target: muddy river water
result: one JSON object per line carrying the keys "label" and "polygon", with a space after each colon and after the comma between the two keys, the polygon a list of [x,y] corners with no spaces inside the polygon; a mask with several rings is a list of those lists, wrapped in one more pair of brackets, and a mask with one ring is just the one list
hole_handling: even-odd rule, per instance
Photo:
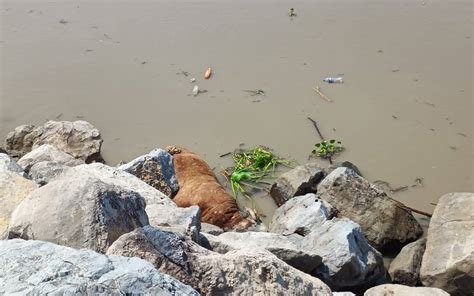
{"label": "muddy river water", "polygon": [[[42,124],[46,119],[75,120],[82,117],[100,129],[104,139],[103,154],[109,164],[127,161],[158,146],[181,145],[200,153],[217,172],[231,160],[218,157],[244,143],[247,147],[262,144],[273,148],[277,154],[304,163],[319,138],[306,116],[316,119],[325,138],[341,139],[346,149],[337,160],[349,160],[357,164],[367,179],[388,181],[394,187],[408,185],[409,189],[392,196],[412,207],[431,212],[438,198],[449,191],[474,191],[473,113],[473,1],[416,0],[396,1],[391,0],[237,1],[86,1],[82,0],[44,1],[0,0],[1,29],[0,44],[1,55],[0,138],[4,138],[11,129],[22,124]],[[258,199],[259,209],[270,217],[275,206],[269,197]],[[324,76],[343,74],[345,84],[324,84]],[[208,91],[192,97],[193,76],[201,89]],[[328,103],[314,92],[316,85],[333,101]],[[251,96],[245,89],[263,89],[265,95]],[[203,73],[210,66],[214,71],[212,78],[204,81]],[[288,17],[289,8],[294,6],[297,17]],[[409,187],[422,177],[423,186]]]}

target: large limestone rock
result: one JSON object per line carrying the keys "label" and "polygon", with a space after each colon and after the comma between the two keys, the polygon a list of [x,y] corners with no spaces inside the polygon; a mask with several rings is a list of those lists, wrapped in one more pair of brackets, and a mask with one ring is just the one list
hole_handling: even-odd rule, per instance
{"label": "large limestone rock", "polygon": [[429,225],[426,247],[420,272],[421,280],[424,286],[435,287],[443,289],[453,295],[472,295],[474,288],[474,193],[449,193],[440,198],[435,209]]}
{"label": "large limestone rock", "polygon": [[330,289],[318,279],[297,270],[286,264],[267,251],[259,250],[249,250],[231,251],[225,254],[220,254],[209,251],[173,233],[160,231],[151,227],[145,227],[121,236],[109,249],[108,254],[118,254],[128,256],[137,256],[152,262],[158,270],[172,275],[180,280],[193,286],[204,295],[332,295]]}
{"label": "large limestone rock", "polygon": [[318,197],[332,205],[339,212],[337,217],[346,217],[354,221],[360,225],[370,243],[379,250],[405,244],[415,240],[420,237],[422,233],[422,229],[409,210],[405,209],[401,204],[387,197],[385,193],[373,185],[349,168],[340,167],[336,169],[325,178],[318,186]]}
{"label": "large limestone rock", "polygon": [[364,293],[364,296],[448,296],[450,295],[441,289],[424,287],[412,287],[395,284],[386,284],[384,285],[380,285],[372,288],[368,290]]}
{"label": "large limestone rock", "polygon": [[156,189],[168,196],[173,197],[178,192],[179,186],[174,170],[173,157],[167,151],[160,149],[155,149],[148,154],[139,157],[126,164],[119,167],[119,169],[123,170],[137,177]]}
{"label": "large limestone rock", "polygon": [[36,184],[32,181],[25,178],[15,172],[0,169],[0,239],[4,238],[6,231],[8,227],[11,215],[15,208],[33,191],[37,188]]}
{"label": "large limestone rock", "polygon": [[319,227],[326,221],[333,217],[323,201],[319,200],[315,194],[310,193],[303,196],[294,197],[276,210],[272,219],[270,227],[270,232],[286,235],[296,233],[304,236],[304,235]]}
{"label": "large limestone rock", "polygon": [[102,161],[102,157],[100,156],[100,152],[102,141],[99,131],[91,124],[85,121],[77,121],[73,122],[63,121],[48,121],[43,126],[35,127],[32,125],[23,125],[18,127],[7,135],[4,146],[6,151],[13,157],[19,158],[36,148],[44,144],[50,144],[54,146],[58,149],[71,155],[76,158],[81,159],[88,163],[95,161]]}
{"label": "large limestone rock", "polygon": [[29,177],[33,180],[39,185],[41,186],[45,185],[51,181],[55,179],[66,171],[69,167],[59,163],[50,161],[43,161],[35,164],[30,168],[29,173]]}
{"label": "large limestone rock", "polygon": [[364,235],[359,225],[348,219],[333,219],[324,223],[318,228],[310,232],[301,242],[301,248],[306,251],[310,250],[323,258],[323,267],[317,270],[314,275],[321,279],[334,290],[354,290],[369,286],[385,278],[385,270],[383,263],[382,255],[369,244]]}
{"label": "large limestone rock", "polygon": [[309,163],[308,164],[302,165],[282,174],[271,187],[270,193],[279,207],[295,196],[304,195],[308,193],[316,193],[318,183],[325,177],[325,172],[317,163]]}
{"label": "large limestone rock", "polygon": [[423,255],[425,248],[426,242],[426,238],[422,238],[405,246],[402,249],[395,259],[390,263],[389,273],[391,277],[393,283],[404,284],[402,285],[413,286],[417,285],[420,281],[420,273],[419,275]]}
{"label": "large limestone rock", "polygon": [[137,228],[148,224],[148,218],[145,212],[145,201],[138,193],[113,185],[107,184],[94,177],[83,177],[73,176],[69,178],[61,178],[35,190],[19,205],[12,214],[7,238],[37,239],[75,248],[87,248],[100,252],[105,252],[110,245],[120,236]]}
{"label": "large limestone rock", "polygon": [[37,163],[46,161],[50,161],[58,163],[67,166],[76,166],[84,163],[84,161],[77,159],[66,153],[60,150],[49,144],[44,144],[46,145],[42,145],[28,153],[19,159],[18,164],[27,172],[29,172],[32,166]]}
{"label": "large limestone rock", "polygon": [[201,212],[198,206],[193,206],[186,208],[172,207],[165,205],[153,204],[147,206],[146,209],[149,219],[150,225],[168,231],[176,232],[188,237],[197,242],[199,241],[199,235],[201,227]]}
{"label": "large limestone rock", "polygon": [[257,232],[226,232],[218,236],[214,236],[209,234],[203,234],[206,238],[213,251],[224,254],[230,251],[244,249],[250,250],[261,249],[269,251],[288,264],[300,270],[310,274],[316,273],[318,268],[321,267],[322,259],[319,255],[311,251],[302,250],[301,237],[296,235],[285,236],[273,233]]}
{"label": "large limestone rock", "polygon": [[222,253],[226,253],[233,250],[247,250],[264,249],[274,254],[280,259],[292,266],[307,273],[314,275],[321,279],[334,290],[348,290],[359,289],[370,285],[379,280],[384,279],[385,271],[381,254],[369,245],[358,225],[347,219],[334,219],[322,223],[319,227],[314,229],[304,237],[295,234],[286,236],[272,233],[256,232],[247,232],[241,233],[229,232],[216,236],[204,234],[213,250]]}
{"label": "large limestone rock", "polygon": [[158,204],[167,205],[173,207],[177,207],[173,201],[165,195],[136,177],[128,173],[117,168],[108,166],[100,163],[80,165],[66,170],[59,178],[64,176],[72,178],[72,177],[81,178],[89,176],[93,176],[108,184],[116,185],[139,193],[145,200],[147,205]]}
{"label": "large limestone rock", "polygon": [[17,164],[15,160],[8,155],[3,153],[0,153],[0,171],[9,171],[14,172],[21,175],[21,176],[25,177],[27,176],[22,167]]}
{"label": "large limestone rock", "polygon": [[101,255],[90,250],[78,250],[41,241],[26,241],[16,239],[5,241],[0,241],[0,295],[164,295],[171,295],[175,296],[188,295],[197,296],[199,293],[170,276],[160,273],[148,262],[143,259]]}
{"label": "large limestone rock", "polygon": [[313,295],[317,296],[332,295],[330,288],[321,281],[286,264],[275,256],[267,251],[259,250],[239,250],[237,251],[232,251],[223,255],[211,252],[206,255],[200,255],[194,261],[195,266],[200,272],[200,284],[201,292],[206,295]]}

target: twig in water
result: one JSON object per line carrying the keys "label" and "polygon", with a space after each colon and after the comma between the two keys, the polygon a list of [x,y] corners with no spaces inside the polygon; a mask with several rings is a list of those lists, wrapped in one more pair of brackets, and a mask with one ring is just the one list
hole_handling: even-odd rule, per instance
{"label": "twig in water", "polygon": [[219,155],[220,158],[227,156],[232,154],[232,152],[229,152]]}
{"label": "twig in water", "polygon": [[332,102],[332,100],[323,93],[321,91],[319,86],[315,87],[317,88],[313,88],[313,89],[320,97],[328,102]]}
{"label": "twig in water", "polygon": [[[316,121],[309,117],[306,118],[311,121],[317,132],[322,142],[326,141],[325,140],[325,139],[321,133],[319,129]],[[331,165],[332,164],[333,164],[331,156],[329,156],[328,159]]]}

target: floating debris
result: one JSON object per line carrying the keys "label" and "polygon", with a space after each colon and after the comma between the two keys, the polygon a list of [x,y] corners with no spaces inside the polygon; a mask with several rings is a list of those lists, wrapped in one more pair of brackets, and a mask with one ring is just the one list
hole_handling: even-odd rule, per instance
{"label": "floating debris", "polygon": [[250,93],[251,96],[262,95],[266,94],[265,93],[265,91],[261,89],[257,89],[259,90],[244,90],[245,92]]}
{"label": "floating debris", "polygon": [[192,91],[193,96],[197,96],[199,92],[199,88],[198,85],[195,85]]}
{"label": "floating debris", "polygon": [[58,22],[61,24],[67,24],[70,22],[64,19],[62,19]]}
{"label": "floating debris", "polygon": [[289,17],[296,17],[297,15],[295,12],[294,8],[290,8],[289,13],[288,12]]}
{"label": "floating debris", "polygon": [[205,79],[209,79],[211,77],[212,73],[212,69],[210,68],[208,68],[205,73],[204,76]]}
{"label": "floating debris", "polygon": [[313,88],[313,89],[320,97],[328,102],[332,102],[332,100],[323,93],[321,91],[319,86],[315,87],[317,88]]}
{"label": "floating debris", "polygon": [[190,81],[192,83],[193,83],[197,80],[195,78],[191,78]]}
{"label": "floating debris", "polygon": [[343,77],[327,77],[323,79],[323,81],[330,84],[337,83],[344,83],[344,81]]}

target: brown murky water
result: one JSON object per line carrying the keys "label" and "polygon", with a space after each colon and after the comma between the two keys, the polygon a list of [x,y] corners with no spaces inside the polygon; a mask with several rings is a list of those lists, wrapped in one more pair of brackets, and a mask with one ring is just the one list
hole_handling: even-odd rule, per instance
{"label": "brown murky water", "polygon": [[[19,124],[40,124],[47,119],[75,120],[82,117],[102,130],[104,157],[112,164],[143,154],[155,147],[163,147],[170,144],[186,146],[200,153],[218,169],[228,164],[218,155],[232,150],[242,143],[249,147],[260,144],[274,148],[277,153],[304,163],[318,138],[307,116],[316,119],[326,137],[341,139],[347,149],[338,159],[347,159],[357,164],[369,180],[386,180],[395,187],[414,184],[415,178],[422,177],[425,185],[393,195],[410,206],[431,212],[439,196],[450,191],[474,191],[473,112],[473,1],[410,0],[404,1],[229,1],[41,1],[1,0],[1,60],[0,139]],[[344,74],[345,84],[327,85],[321,81],[326,75]],[[275,206],[270,198],[260,198],[258,204],[262,211],[270,215]],[[200,88],[209,91],[195,97],[191,96],[193,76]],[[317,86],[334,101],[329,103],[321,99],[311,88]],[[266,96],[252,97],[243,89],[264,89]],[[214,76],[207,82],[201,77],[208,66],[214,68]],[[286,15],[292,5],[298,15],[292,19]]]}

